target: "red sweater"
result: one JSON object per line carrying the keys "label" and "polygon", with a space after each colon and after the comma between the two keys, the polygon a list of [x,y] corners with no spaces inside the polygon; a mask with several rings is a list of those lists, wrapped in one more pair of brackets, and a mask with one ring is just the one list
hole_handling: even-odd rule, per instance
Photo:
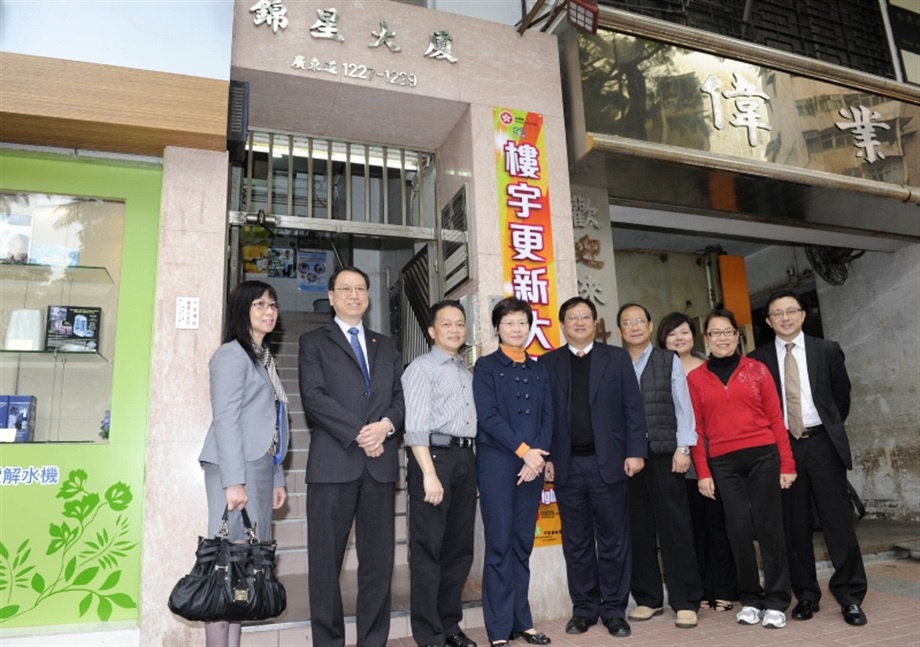
{"label": "red sweater", "polygon": [[696,430],[701,440],[691,447],[693,461],[700,479],[712,477],[706,454],[707,444],[709,457],[716,457],[743,449],[774,444],[778,446],[781,474],[795,474],[795,465],[776,387],[767,367],[763,363],[741,356],[739,364],[726,385],[704,365],[693,370],[687,377],[696,420]]}

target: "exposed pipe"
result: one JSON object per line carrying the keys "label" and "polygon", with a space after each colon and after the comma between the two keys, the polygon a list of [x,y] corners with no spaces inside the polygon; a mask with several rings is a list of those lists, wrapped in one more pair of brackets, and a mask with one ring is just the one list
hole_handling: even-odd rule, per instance
{"label": "exposed pipe", "polygon": [[890,17],[888,13],[888,0],[878,0],[883,23],[888,42],[889,49],[891,56],[896,79],[899,82],[904,82],[903,71],[901,67],[901,62],[899,52],[897,48],[892,27],[890,23]]}

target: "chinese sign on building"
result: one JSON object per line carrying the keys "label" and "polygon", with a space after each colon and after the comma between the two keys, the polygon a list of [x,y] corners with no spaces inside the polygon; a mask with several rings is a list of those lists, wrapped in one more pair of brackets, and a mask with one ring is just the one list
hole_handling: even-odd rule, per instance
{"label": "chinese sign on building", "polygon": [[534,310],[534,323],[526,349],[532,355],[539,355],[559,345],[559,330],[557,322],[556,275],[549,201],[549,184],[544,165],[545,139],[542,114],[496,107],[493,111],[497,168],[500,230],[502,238],[504,293],[527,301]]}
{"label": "chinese sign on building", "polygon": [[[398,69],[378,69],[363,62],[352,62],[329,58],[322,60],[299,53],[294,55],[290,67],[308,72],[338,75],[340,70],[344,77],[369,81],[384,81],[390,84],[411,87],[417,87],[418,77],[415,73]],[[266,26],[275,34],[287,29],[289,25],[298,16],[288,16],[288,10],[281,0],[260,0],[248,9],[253,16],[254,27]],[[316,10],[316,17],[310,25],[308,32],[312,39],[341,43],[346,40],[339,27],[341,15],[337,8],[321,8]],[[458,63],[458,58],[452,54],[453,37],[447,30],[438,30],[428,34],[427,48],[422,51],[422,42],[417,43],[417,49],[422,58],[446,62],[451,64]],[[397,42],[398,33],[386,18],[378,21],[379,28],[366,34],[369,49],[384,49],[393,54],[401,54],[404,48]]]}
{"label": "chinese sign on building", "polygon": [[[715,55],[605,29],[594,35],[578,35],[585,133],[572,133],[573,140],[580,141],[588,132],[768,163],[909,186],[917,186],[918,150],[912,143],[920,115],[920,105],[906,93],[849,87],[735,58]],[[612,56],[610,52],[623,52],[624,56]]]}

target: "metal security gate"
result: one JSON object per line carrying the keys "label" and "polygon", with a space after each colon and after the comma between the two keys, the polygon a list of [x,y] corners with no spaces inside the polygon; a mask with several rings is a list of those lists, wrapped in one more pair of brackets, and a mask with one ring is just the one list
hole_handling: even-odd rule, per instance
{"label": "metal security gate", "polygon": [[436,273],[432,258],[437,249],[432,245],[428,245],[420,250],[412,260],[401,269],[399,281],[392,289],[390,299],[393,330],[398,330],[403,366],[408,365],[412,360],[428,351],[429,347],[427,330],[429,305],[434,301],[431,282]]}
{"label": "metal security gate", "polygon": [[[264,228],[271,237],[278,231],[311,232],[334,252],[335,263],[340,266],[348,262],[347,251],[356,237],[410,241],[415,257],[401,271],[397,284],[390,287],[390,329],[403,351],[406,363],[427,349],[427,307],[468,277],[467,224],[465,216],[465,190],[460,192],[440,214],[437,209],[436,158],[434,152],[284,133],[249,131],[244,158],[232,166],[228,220],[230,225],[228,289],[243,279],[243,266],[240,255],[242,227]],[[458,200],[464,213],[458,213]]]}
{"label": "metal security gate", "polygon": [[244,163],[233,168],[230,205],[230,224],[256,223],[265,220],[277,227],[317,230],[373,236],[393,236],[410,239],[432,241],[437,239],[435,153],[372,144],[333,140],[300,135],[250,131]]}

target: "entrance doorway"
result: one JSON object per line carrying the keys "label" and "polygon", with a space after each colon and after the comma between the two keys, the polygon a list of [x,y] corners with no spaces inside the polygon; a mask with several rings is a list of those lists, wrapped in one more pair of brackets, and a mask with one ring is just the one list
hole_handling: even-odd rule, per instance
{"label": "entrance doorway", "polygon": [[[272,346],[290,402],[291,446],[284,464],[289,497],[286,505],[273,516],[273,534],[278,543],[278,571],[282,581],[289,582],[288,609],[271,623],[307,622],[310,613],[307,592],[307,537],[305,472],[310,442],[309,422],[300,398],[298,379],[299,336],[326,323],[333,317],[327,293],[327,281],[336,268],[356,265],[370,276],[370,305],[364,325],[392,338],[401,351],[404,365],[428,350],[426,310],[452,286],[439,269],[458,255],[466,257],[466,230],[447,214],[437,212],[436,159],[434,153],[359,142],[351,142],[280,133],[251,132],[244,157],[232,165],[229,216],[228,290],[244,279],[260,279],[275,286],[281,307],[278,326],[272,336]],[[400,447],[401,474],[397,484],[395,581],[407,567],[405,452]],[[357,559],[352,540],[344,558],[342,589],[346,615],[354,614]],[[394,605],[399,599],[394,585]]]}
{"label": "entrance doorway", "polygon": [[[848,263],[841,249],[838,267],[830,267],[825,263],[813,263],[807,252],[818,244],[822,232],[781,231],[777,228],[754,222],[741,224],[716,217],[705,217],[611,205],[612,233],[620,302],[636,301],[648,306],[655,320],[672,311],[684,312],[700,324],[708,311],[721,303],[717,295],[713,295],[707,271],[714,255],[725,254],[743,258],[752,320],[749,349],[773,340],[773,331],[766,324],[763,313],[767,298],[774,291],[787,288],[797,294],[807,313],[804,328],[806,334],[824,338],[826,322],[822,316],[820,294]],[[696,349],[705,353],[705,339],[698,333]],[[880,241],[866,239],[868,249],[879,245]],[[855,235],[846,242],[859,246],[860,241]],[[683,228],[684,221],[691,221],[694,231]],[[857,257],[855,249],[849,258]]]}

